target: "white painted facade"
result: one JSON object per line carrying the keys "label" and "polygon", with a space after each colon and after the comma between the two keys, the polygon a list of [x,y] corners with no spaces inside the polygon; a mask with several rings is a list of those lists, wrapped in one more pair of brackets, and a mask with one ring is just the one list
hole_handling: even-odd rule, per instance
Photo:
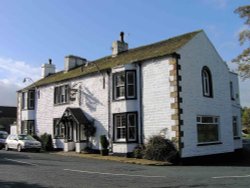
{"label": "white painted facade", "polygon": [[[204,33],[200,32],[186,44],[176,51],[180,56],[178,62],[180,66],[179,75],[182,79],[178,82],[181,89],[178,96],[183,100],[179,101],[170,95],[177,86],[170,83],[175,79],[170,73],[175,67],[171,63],[173,56],[156,57],[152,59],[119,66],[113,67],[110,72],[101,71],[65,81],[37,87],[36,91],[35,110],[21,110],[21,92],[18,93],[18,129],[20,133],[21,120],[35,120],[35,124],[36,134],[40,135],[46,133],[53,135],[53,119],[57,118],[61,118],[64,112],[67,107],[76,108],[81,108],[84,113],[90,121],[93,121],[97,131],[95,137],[90,139],[93,149],[101,149],[99,142],[99,135],[107,135],[110,140],[110,149],[115,153],[125,153],[132,152],[134,148],[140,144],[146,143],[149,138],[154,135],[162,135],[166,138],[171,139],[177,139],[183,145],[180,148],[181,158],[231,152],[242,147],[241,133],[239,132],[239,138],[235,139],[233,135],[232,122],[232,116],[237,116],[238,126],[238,131],[241,130],[240,117],[240,108],[238,79],[236,74],[230,73],[228,68]],[[114,114],[136,112],[137,114],[137,138],[135,142],[118,142],[114,140]],[[219,117],[219,142],[212,145],[205,145],[199,146],[197,142],[197,126],[196,117],[199,115],[210,115]],[[135,71],[136,77],[136,98],[129,100],[114,100],[113,91],[113,75],[120,72],[128,71],[129,70]],[[66,84],[77,89],[76,99],[66,104],[54,105],[54,87]],[[204,97],[202,91],[201,71],[204,66],[208,66],[212,74],[213,92],[213,98]],[[64,148],[64,151],[74,150],[79,152],[86,146],[76,143],[74,139],[69,143],[65,143],[63,139],[54,139],[54,146],[57,148]],[[180,127],[180,131],[184,135],[179,135],[172,127],[177,121],[173,119],[173,115],[176,115],[176,110],[171,107],[173,103],[178,103],[182,113],[177,114],[183,123]],[[232,82],[235,99],[232,100],[230,94],[230,81]],[[73,133],[76,134],[75,128]]]}

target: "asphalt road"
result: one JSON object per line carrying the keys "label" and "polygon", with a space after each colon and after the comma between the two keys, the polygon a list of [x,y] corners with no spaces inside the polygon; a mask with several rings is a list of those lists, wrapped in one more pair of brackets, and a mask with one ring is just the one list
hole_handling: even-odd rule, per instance
{"label": "asphalt road", "polygon": [[23,187],[28,188],[63,187],[68,188],[103,187],[107,188],[118,187],[141,187],[166,188],[171,187],[175,188],[184,187],[238,187],[250,187],[250,166],[144,166],[120,163],[110,161],[96,160],[73,157],[68,157],[59,155],[43,153],[31,153],[25,152],[19,153],[15,151],[8,151],[0,150],[0,188],[21,188]]}

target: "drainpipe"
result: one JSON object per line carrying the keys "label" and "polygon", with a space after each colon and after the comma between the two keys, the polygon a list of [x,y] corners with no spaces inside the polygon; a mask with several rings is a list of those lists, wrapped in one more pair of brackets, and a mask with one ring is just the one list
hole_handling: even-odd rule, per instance
{"label": "drainpipe", "polygon": [[113,141],[113,136],[111,130],[112,132],[111,125],[111,70],[109,70],[107,71],[108,79],[108,89],[107,87],[108,91],[108,134],[110,145],[111,152],[113,150],[113,146],[112,139]]}
{"label": "drainpipe", "polygon": [[139,110],[140,114],[139,112],[140,118],[140,133],[139,144],[142,145],[144,144],[144,136],[143,121],[143,106],[142,101],[143,97],[142,90],[143,85],[142,78],[142,72],[141,63],[138,63],[139,71],[139,85],[138,83],[139,87]]}

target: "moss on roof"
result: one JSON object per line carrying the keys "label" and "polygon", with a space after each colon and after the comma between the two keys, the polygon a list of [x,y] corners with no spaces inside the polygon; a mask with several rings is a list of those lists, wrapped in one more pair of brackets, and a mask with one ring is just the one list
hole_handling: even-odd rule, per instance
{"label": "moss on roof", "polygon": [[49,76],[39,80],[31,85],[22,90],[26,90],[30,88],[35,87],[41,86],[53,83],[67,80],[85,75],[96,72],[102,70],[109,69],[117,66],[145,60],[172,54],[176,52],[180,48],[183,46],[197,34],[203,31],[199,30],[197,31],[188,33],[175,37],[162,41],[148,45],[143,46],[126,51],[121,53],[115,57],[109,56],[99,59],[90,62],[88,66],[84,66],[78,67],[67,72],[61,71]]}

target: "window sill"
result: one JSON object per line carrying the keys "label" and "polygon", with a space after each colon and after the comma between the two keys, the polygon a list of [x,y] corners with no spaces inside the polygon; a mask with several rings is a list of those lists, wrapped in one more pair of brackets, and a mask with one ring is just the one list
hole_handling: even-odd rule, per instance
{"label": "window sill", "polygon": [[64,102],[66,103],[59,103],[55,104],[54,102],[54,106],[60,106],[69,104],[69,102]]}
{"label": "window sill", "polygon": [[112,102],[116,102],[130,100],[137,100],[137,98],[122,98],[120,99],[113,99]]}
{"label": "window sill", "polygon": [[202,143],[196,145],[198,146],[202,146],[215,145],[224,144],[221,142],[212,142],[208,143]]}
{"label": "window sill", "polygon": [[139,143],[136,141],[115,141],[112,143],[117,144],[128,144]]}
{"label": "window sill", "polygon": [[238,140],[242,138],[240,136],[236,136],[235,135],[234,140]]}

